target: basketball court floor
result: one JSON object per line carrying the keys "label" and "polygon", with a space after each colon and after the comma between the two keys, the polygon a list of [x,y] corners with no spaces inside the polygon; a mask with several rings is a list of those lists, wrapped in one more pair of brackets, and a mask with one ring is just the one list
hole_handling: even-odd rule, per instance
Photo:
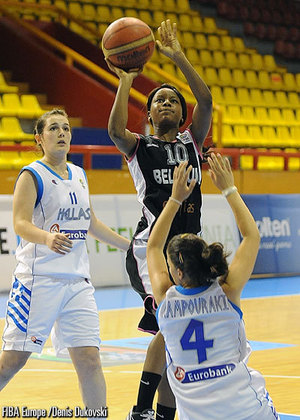
{"label": "basketball court floor", "polygon": [[[286,277],[282,278],[258,279],[249,281],[243,292],[242,306],[248,339],[251,344],[253,351],[248,365],[258,370],[264,375],[267,387],[282,420],[300,419],[300,277]],[[138,385],[147,346],[151,339],[150,335],[139,332],[136,328],[139,319],[143,312],[140,297],[130,287],[100,288],[95,293],[98,306],[102,340],[101,355],[107,385],[109,420],[123,420],[136,400]],[[68,408],[83,407],[77,385],[76,375],[70,360],[56,358],[52,349],[50,340],[48,340],[41,356],[32,355],[27,364],[15,377],[0,394],[0,418],[3,418],[3,406],[10,406],[22,408],[46,410],[49,415],[51,406],[63,410]],[[0,330],[2,335],[7,294],[0,296]]]}

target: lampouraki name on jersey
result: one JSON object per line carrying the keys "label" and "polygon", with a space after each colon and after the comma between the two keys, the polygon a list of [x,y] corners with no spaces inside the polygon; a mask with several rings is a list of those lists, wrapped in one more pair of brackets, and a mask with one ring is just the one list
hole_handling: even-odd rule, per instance
{"label": "lampouraki name on jersey", "polygon": [[[173,184],[173,169],[169,168],[164,168],[162,169],[154,169],[153,172],[153,176],[155,181],[159,184]],[[197,183],[200,184],[201,179],[198,168],[193,167],[190,174],[188,181],[189,183],[192,179],[196,179]]]}
{"label": "lampouraki name on jersey", "polygon": [[163,318],[171,318],[184,317],[186,313],[189,313],[190,315],[226,311],[230,310],[227,299],[225,295],[221,295],[219,296],[210,296],[208,300],[203,297],[192,298],[188,300],[180,299],[175,299],[167,302],[166,311]]}

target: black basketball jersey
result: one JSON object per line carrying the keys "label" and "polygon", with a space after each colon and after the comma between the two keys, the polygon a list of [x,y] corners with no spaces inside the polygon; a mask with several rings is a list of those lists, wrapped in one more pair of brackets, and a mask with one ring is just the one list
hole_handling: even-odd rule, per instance
{"label": "black basketball jersey", "polygon": [[147,239],[152,225],[158,217],[171,194],[172,189],[174,168],[181,162],[187,160],[193,168],[190,175],[190,179],[196,179],[197,183],[189,197],[182,204],[172,224],[169,236],[170,238],[177,234],[186,232],[198,234],[201,229],[200,225],[201,207],[202,200],[200,188],[201,182],[201,153],[192,135],[191,131],[188,129],[182,133],[178,133],[173,142],[166,142],[153,135],[138,135],[138,142],[134,154],[128,161],[128,166],[134,182],[138,197],[138,201],[142,204],[144,216],[139,224],[135,237],[139,233],[138,237],[142,239]]}

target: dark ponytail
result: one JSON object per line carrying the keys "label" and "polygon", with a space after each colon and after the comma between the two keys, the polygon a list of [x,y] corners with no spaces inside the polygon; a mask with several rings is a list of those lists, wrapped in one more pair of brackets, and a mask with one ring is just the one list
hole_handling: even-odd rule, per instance
{"label": "dark ponytail", "polygon": [[175,267],[180,269],[183,273],[183,279],[186,285],[193,287],[204,286],[209,285],[215,281],[219,276],[227,275],[228,271],[228,264],[226,259],[227,255],[224,251],[223,245],[217,242],[209,245],[201,238],[193,234],[186,234],[182,235],[177,235],[170,240],[167,250],[170,258]]}

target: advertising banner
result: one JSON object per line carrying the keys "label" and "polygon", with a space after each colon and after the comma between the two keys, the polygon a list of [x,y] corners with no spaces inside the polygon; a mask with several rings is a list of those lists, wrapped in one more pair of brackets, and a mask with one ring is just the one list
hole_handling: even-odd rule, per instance
{"label": "advertising banner", "polygon": [[[137,200],[135,195],[91,195],[91,200],[94,211],[101,221],[128,239],[132,238],[141,215],[141,207]],[[227,251],[234,252],[239,242],[239,237],[232,213],[225,199],[220,195],[205,195],[203,199],[202,220],[202,231],[204,239],[210,242],[218,241],[224,243]],[[125,268],[125,253],[102,243],[101,244],[88,234],[87,245],[89,254],[91,275],[92,281],[95,287],[104,286],[130,285]],[[17,242],[12,223],[12,196],[0,195],[0,262],[1,266],[0,281],[0,292],[9,290],[15,265],[15,251]]]}
{"label": "advertising banner", "polygon": [[[261,235],[261,241],[259,253],[253,274],[295,274],[300,273],[300,259],[299,255],[300,245],[300,195],[243,195],[244,199],[255,219]],[[229,260],[230,262],[240,242],[238,230],[232,212],[225,198],[219,195],[204,195],[202,211],[202,236],[208,243],[217,242],[224,244],[226,252],[230,252]],[[119,195],[92,195],[91,200],[95,213],[100,220],[126,238],[131,239],[141,216],[141,207],[137,200],[135,195],[121,194]],[[98,241],[88,235],[87,244],[90,261],[91,278],[95,287],[129,285],[129,280],[125,268],[125,253]],[[15,264],[15,252],[17,241],[12,222],[12,195],[0,195],[0,262],[1,266],[0,279],[0,291],[9,291]]]}
{"label": "advertising banner", "polygon": [[253,274],[300,274],[300,196],[296,194],[285,194],[283,195],[243,195],[243,198],[253,215],[255,219],[260,232],[261,239],[260,248]]}

